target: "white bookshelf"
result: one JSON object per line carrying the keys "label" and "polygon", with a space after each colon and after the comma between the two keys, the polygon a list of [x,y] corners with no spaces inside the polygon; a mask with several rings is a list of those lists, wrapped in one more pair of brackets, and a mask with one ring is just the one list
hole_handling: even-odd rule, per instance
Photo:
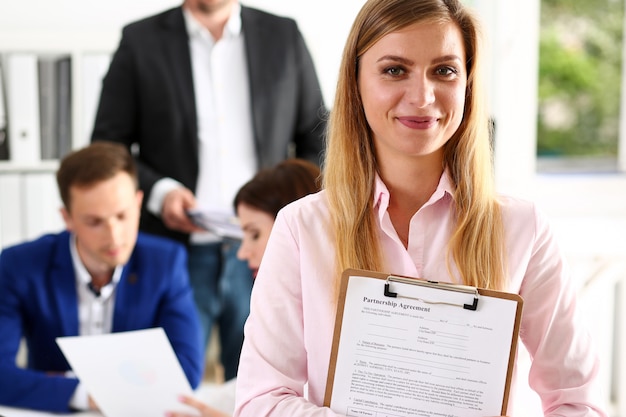
{"label": "white bookshelf", "polygon": [[[12,160],[11,148],[9,148],[9,160],[0,161],[0,211],[0,245],[4,247],[26,240],[35,238],[42,234],[62,230],[63,222],[59,210],[61,204],[56,187],[55,174],[58,167],[58,160],[36,158],[27,162]],[[97,41],[91,42],[79,33],[51,33],[18,31],[14,33],[0,32],[0,52],[3,58],[3,72],[5,76],[5,95],[11,82],[11,74],[7,74],[6,57],[12,54],[31,54],[36,57],[50,55],[69,55],[71,68],[70,91],[70,150],[81,147],[89,142],[88,132],[92,127],[86,125],[95,115],[96,103],[87,103],[84,96],[86,75],[83,71],[85,60],[93,56],[99,56],[108,61],[120,35],[104,34],[94,37]],[[10,102],[5,101],[7,124],[12,122]],[[38,135],[31,144],[39,147],[41,152],[41,141]],[[89,90],[99,95],[99,87],[95,92],[92,85]],[[6,137],[10,147],[12,138]]]}
{"label": "white bookshelf", "polygon": [[[85,80],[95,81],[87,76],[84,72],[86,61],[95,57],[103,59],[109,59],[117,45],[117,37],[113,37],[107,42],[90,44],[78,33],[71,35],[66,33],[66,37],[53,36],[47,40],[42,33],[39,37],[42,43],[37,43],[38,38],[30,35],[22,39],[13,37],[13,42],[6,42],[6,34],[0,33],[0,54],[5,58],[12,54],[28,53],[38,56],[49,55],[69,55],[71,62],[71,141],[72,150],[81,147],[90,142],[87,133],[92,129],[85,121],[92,120],[95,112],[94,104],[85,102],[84,92],[86,87]],[[0,161],[0,173],[7,170],[19,171],[23,168],[27,170],[33,170],[31,164],[23,165],[10,160],[8,161]],[[50,161],[41,161],[43,169],[48,168],[56,169],[56,165],[47,163]],[[10,76],[3,65],[6,85],[11,82]],[[8,123],[11,119],[11,109],[8,102],[6,110]],[[88,87],[93,89],[93,85]]]}
{"label": "white bookshelf", "polygon": [[[94,72],[106,72],[108,61],[118,45],[122,28],[127,23],[181,4],[175,0],[113,0],[102,3],[85,2],[78,0],[56,0],[48,2],[22,2],[18,0],[3,0],[0,16],[0,56],[4,58],[9,54],[28,53],[39,55],[69,55],[71,62],[71,106],[70,149],[77,149],[89,143],[94,118],[100,89],[100,79]],[[60,231],[64,226],[59,211],[61,204],[56,187],[55,174],[58,167],[58,160],[37,160],[26,162],[11,160],[9,155],[9,160],[0,160],[0,248],[34,238],[44,233]],[[9,123],[11,109],[7,103],[6,114]],[[102,58],[107,57],[103,68]],[[3,90],[6,96],[7,84]],[[5,67],[3,58],[3,73]],[[5,83],[11,82],[5,78]]]}

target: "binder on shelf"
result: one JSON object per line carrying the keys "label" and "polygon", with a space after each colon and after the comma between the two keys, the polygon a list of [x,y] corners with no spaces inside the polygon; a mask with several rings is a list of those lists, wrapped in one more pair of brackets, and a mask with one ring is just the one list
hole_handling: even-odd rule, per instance
{"label": "binder on shelf", "polygon": [[41,160],[52,160],[59,159],[71,150],[71,59],[69,55],[52,54],[54,55],[39,55],[38,60],[38,70],[39,92],[41,156]]}
{"label": "binder on shelf", "polygon": [[49,56],[39,56],[38,61],[39,99],[40,119],[41,160],[46,160],[57,159],[59,154],[57,140],[57,94],[58,96],[56,77],[56,65],[57,57],[53,55]]}
{"label": "binder on shelf", "polygon": [[405,417],[420,415],[441,415],[457,417],[477,417],[506,414],[517,346],[523,303],[522,298],[517,294],[362,270],[348,269],[342,273],[324,404],[341,415],[390,415]]}
{"label": "binder on shelf", "polygon": [[33,164],[40,162],[41,158],[40,133],[38,65],[38,58],[36,53],[17,52],[7,54],[5,62],[6,84],[8,127],[9,155],[11,162]]}
{"label": "binder on shelf", "polygon": [[82,55],[82,84],[82,115],[83,113],[81,136],[75,145],[79,148],[89,143],[93,129],[102,86],[102,81],[105,75],[108,70],[111,59],[111,53],[101,52],[103,53],[87,53]]}
{"label": "binder on shelf", "polygon": [[3,70],[3,65],[0,59],[0,161],[9,160],[9,154],[7,132],[7,125],[6,104],[5,87],[4,89],[5,81],[5,73]]}
{"label": "binder on shelf", "polygon": [[56,64],[57,102],[58,109],[57,116],[57,133],[58,153],[57,158],[63,158],[72,148],[72,120],[71,111],[72,107],[71,96],[71,60],[70,55],[57,58]]}

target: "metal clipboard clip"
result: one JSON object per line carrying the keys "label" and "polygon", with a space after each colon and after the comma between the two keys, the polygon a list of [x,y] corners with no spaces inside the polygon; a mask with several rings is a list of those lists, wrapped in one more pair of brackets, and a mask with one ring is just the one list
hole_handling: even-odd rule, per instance
{"label": "metal clipboard clip", "polygon": [[[385,281],[384,290],[384,294],[386,297],[410,299],[420,301],[429,304],[442,304],[460,307],[469,310],[476,311],[479,298],[478,288],[470,286],[433,281],[406,278],[389,275]],[[460,292],[474,295],[473,303],[471,304],[445,302],[428,300],[421,298],[398,295],[398,293],[390,290],[390,282],[396,282],[427,287],[437,289]]]}

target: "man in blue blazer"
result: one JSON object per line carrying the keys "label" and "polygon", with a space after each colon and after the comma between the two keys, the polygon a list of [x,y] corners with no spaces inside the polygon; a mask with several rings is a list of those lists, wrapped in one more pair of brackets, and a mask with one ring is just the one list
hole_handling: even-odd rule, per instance
{"label": "man in blue blazer", "polygon": [[[196,388],[201,379],[203,354],[201,344],[200,329],[186,267],[186,252],[183,245],[176,242],[138,232],[142,192],[138,190],[134,160],[124,146],[108,142],[98,142],[64,157],[57,174],[57,181],[64,206],[61,211],[68,231],[43,236],[35,240],[4,249],[0,254],[0,404],[56,412],[97,408],[78,379],[73,376],[69,365],[55,342],[56,337],[110,333],[160,327],[164,329],[192,387]],[[21,339],[27,343],[27,367],[23,369],[15,365]]]}
{"label": "man in blue blazer", "polygon": [[243,336],[243,324],[249,313],[249,302],[253,279],[246,263],[235,258],[239,244],[207,233],[200,233],[185,213],[192,208],[232,212],[232,201],[238,189],[260,169],[273,166],[289,156],[304,158],[319,164],[322,159],[326,121],[326,109],[312,58],[295,20],[241,5],[237,0],[184,0],[183,5],[126,25],[103,84],[92,139],[120,141],[134,150],[139,168],[140,187],[146,194],[141,221],[143,231],[176,238],[189,244],[189,272],[207,346],[214,322],[218,324],[221,356],[225,379],[235,377]]}

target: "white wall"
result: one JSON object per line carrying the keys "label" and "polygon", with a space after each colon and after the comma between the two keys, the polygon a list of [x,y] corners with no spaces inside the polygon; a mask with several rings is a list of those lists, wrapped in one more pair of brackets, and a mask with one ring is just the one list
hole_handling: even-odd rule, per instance
{"label": "white wall", "polygon": [[320,0],[312,2],[307,2],[295,0],[242,0],[243,4],[272,12],[281,15],[289,16],[296,19],[313,57],[327,105],[331,107],[333,102],[338,69],[344,44],[353,21],[360,8],[366,2],[362,0]]}
{"label": "white wall", "polygon": [[[62,49],[62,42],[78,33],[80,39],[72,39],[67,48],[77,47],[114,50],[119,40],[120,32],[123,25],[135,20],[181,4],[180,0],[111,0],[100,2],[85,0],[37,0],[31,1],[9,0],[0,0],[0,46],[11,42],[12,37],[32,39],[32,44]],[[324,96],[328,105],[332,105],[337,72],[343,45],[353,19],[364,1],[360,0],[319,0],[315,2],[306,2],[290,0],[243,0],[243,4],[294,18],[298,21],[317,68]]]}
{"label": "white wall", "polygon": [[534,175],[535,167],[537,108],[539,16],[540,0],[528,0],[521,2],[499,2],[491,0],[475,0],[476,6],[483,17],[489,42],[490,64],[487,70],[490,92],[490,104],[495,123],[495,164],[496,176],[499,189],[516,193],[525,193]]}

